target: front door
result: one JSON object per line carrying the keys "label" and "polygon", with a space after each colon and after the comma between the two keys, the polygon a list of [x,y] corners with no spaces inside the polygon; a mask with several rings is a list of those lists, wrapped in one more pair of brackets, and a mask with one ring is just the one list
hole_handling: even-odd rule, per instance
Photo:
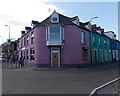
{"label": "front door", "polygon": [[58,53],[52,53],[52,59],[53,59],[52,63],[53,67],[58,67]]}
{"label": "front door", "polygon": [[55,47],[51,48],[51,67],[60,67],[60,49],[58,48],[53,48]]}

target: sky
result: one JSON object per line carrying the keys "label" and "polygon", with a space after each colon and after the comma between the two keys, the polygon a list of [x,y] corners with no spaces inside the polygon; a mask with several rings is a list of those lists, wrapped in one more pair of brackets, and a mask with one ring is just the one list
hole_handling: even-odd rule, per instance
{"label": "sky", "polygon": [[[97,26],[100,26],[106,30],[104,31],[114,31],[117,35],[118,37],[118,2],[115,0],[104,2],[98,1],[100,2],[92,1],[88,2],[88,1],[85,2],[77,0],[65,0],[64,2],[59,0],[19,0],[0,0],[0,44],[7,41],[6,40],[9,38],[9,27],[4,26],[9,24],[10,28],[10,36],[12,40],[14,40],[21,37],[21,33],[22,29],[23,31],[25,30],[25,26],[31,26],[31,21],[33,20],[41,22],[42,21],[45,19],[55,10],[60,13],[64,15],[69,17],[78,16],[81,22],[85,22],[89,21],[92,17],[97,16],[98,18],[92,20],[92,24],[97,24]],[[50,13],[49,10],[49,9],[51,9]]]}

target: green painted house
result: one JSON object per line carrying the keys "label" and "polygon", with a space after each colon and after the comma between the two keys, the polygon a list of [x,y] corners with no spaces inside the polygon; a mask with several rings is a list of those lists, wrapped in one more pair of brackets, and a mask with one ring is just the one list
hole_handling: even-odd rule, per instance
{"label": "green painted house", "polygon": [[91,49],[91,63],[94,64],[98,64],[102,63],[111,62],[112,60],[111,55],[111,51],[110,38],[103,34],[104,30],[104,29],[99,28],[101,27],[92,26],[92,32],[89,33],[89,34],[91,41],[90,39],[90,43],[91,47],[90,45]]}

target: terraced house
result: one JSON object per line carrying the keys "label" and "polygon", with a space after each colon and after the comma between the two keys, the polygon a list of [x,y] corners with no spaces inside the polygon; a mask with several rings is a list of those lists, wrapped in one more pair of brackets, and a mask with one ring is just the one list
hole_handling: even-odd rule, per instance
{"label": "terraced house", "polygon": [[112,61],[111,55],[112,57],[111,50],[111,42],[110,41],[111,39],[105,35],[104,34],[104,29],[99,28],[101,27],[96,27],[96,25],[92,25],[92,32],[90,33],[91,47],[91,58],[92,56],[91,61],[92,59],[91,63],[94,64],[107,63]]}
{"label": "terraced house", "polygon": [[20,39],[19,37],[18,50],[19,58],[24,56],[25,60],[25,63],[33,66],[44,67],[75,67],[86,66],[90,64],[99,64],[108,63],[114,61],[120,61],[120,41],[119,41],[115,39],[115,34],[111,35],[111,32],[104,32],[104,29],[101,29],[101,27],[97,27],[96,24],[89,27],[90,23],[90,22],[83,23],[79,20],[78,16],[72,17],[68,17],[58,13],[59,12],[54,11],[50,16],[41,22],[36,21],[32,21],[31,25],[33,26],[31,27],[25,27],[25,31],[22,31],[22,35]]}
{"label": "terraced house", "polygon": [[104,33],[104,34],[110,38],[111,38],[111,42],[109,43],[111,43],[111,47],[112,57],[112,61],[114,62],[119,61],[119,53],[120,55],[119,51],[120,53],[119,49],[120,51],[119,47],[119,43],[120,43],[116,38],[116,34],[112,31],[108,31]]}
{"label": "terraced house", "polygon": [[[22,32],[22,36],[19,40],[19,58],[23,56],[24,56],[25,60],[25,63],[28,64],[35,66],[44,67],[76,67],[85,66],[89,64],[90,64],[90,55],[89,34],[89,30],[80,24],[78,16],[72,17],[72,18],[64,16],[55,11],[50,15],[50,16],[40,23],[36,21],[32,21],[32,28],[28,27],[24,28],[27,30],[23,31]],[[107,40],[106,38],[106,42],[108,42]],[[107,43],[106,46],[108,46]]]}

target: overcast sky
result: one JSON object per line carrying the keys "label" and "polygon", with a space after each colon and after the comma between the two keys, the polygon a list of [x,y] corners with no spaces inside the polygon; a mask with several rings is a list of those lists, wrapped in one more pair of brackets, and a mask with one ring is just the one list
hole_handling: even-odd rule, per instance
{"label": "overcast sky", "polygon": [[[90,5],[84,6],[84,4],[81,3],[83,6],[80,5],[79,6],[80,2],[83,0],[75,0],[76,2],[80,1],[77,5],[77,3],[67,3],[62,1],[64,0],[58,0],[61,2],[53,2],[56,1],[57,0],[0,0],[0,44],[1,44],[3,39],[4,43],[9,36],[8,33],[9,32],[9,28],[7,27],[5,27],[5,25],[9,25],[10,27],[10,34],[11,38],[16,39],[20,37],[21,35],[21,31],[24,30],[25,26],[30,26],[32,20],[35,20],[40,22],[49,16],[54,9],[58,11],[58,12],[68,16],[73,16],[78,15],[81,21],[86,21],[88,20],[93,16],[99,16],[99,17],[97,21],[97,19],[92,23],[96,23],[99,25],[103,27],[106,27],[106,30],[111,29],[109,30],[117,31],[117,27],[115,27],[117,22],[117,2],[114,4],[110,6],[109,5],[109,4],[102,6],[100,4],[101,8],[97,9],[95,9],[99,11],[97,14],[96,12],[98,11],[93,12],[96,13],[94,14],[90,14],[88,15],[86,11],[80,11],[83,10],[83,9],[86,10],[88,9],[91,8],[93,9],[98,7],[99,6],[95,4],[95,2],[93,6]],[[104,25],[105,20],[104,20],[106,17],[107,21],[109,21],[111,20],[107,18],[108,16],[114,21],[108,22],[106,22],[110,25],[108,28],[108,25]],[[102,11],[104,12],[100,15],[100,17],[98,13],[101,12]],[[64,1],[70,1],[68,2],[72,1],[73,2],[73,0],[66,0]],[[80,13],[74,9],[78,8],[79,12]],[[51,8],[51,12],[47,11]],[[103,7],[107,8],[109,9],[104,9]],[[111,26],[112,22],[114,24]],[[88,1],[89,0],[84,0],[84,1]],[[108,1],[112,1],[110,0],[105,0]],[[114,1],[118,1],[116,0],[111,0]],[[86,2],[86,3],[87,5],[88,3]],[[94,1],[96,0],[92,0]],[[49,1],[53,1],[51,2]],[[92,4],[92,2],[90,3]],[[85,9],[86,7],[87,9]],[[109,7],[111,8],[108,8]]]}

